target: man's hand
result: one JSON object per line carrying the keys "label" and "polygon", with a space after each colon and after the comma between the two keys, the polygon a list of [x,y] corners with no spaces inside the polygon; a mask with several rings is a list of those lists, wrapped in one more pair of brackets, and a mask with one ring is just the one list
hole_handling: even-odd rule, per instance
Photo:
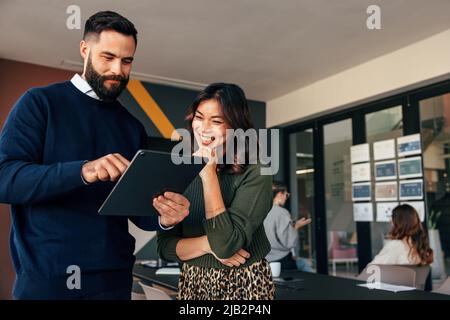
{"label": "man's hand", "polygon": [[177,224],[186,218],[189,214],[189,210],[190,202],[183,195],[171,192],[165,192],[163,196],[160,196],[153,199],[153,205],[160,215],[160,221],[161,225],[165,227],[169,227]]}
{"label": "man's hand", "polygon": [[211,254],[213,254],[215,258],[223,264],[229,267],[238,267],[246,262],[246,261],[250,256],[250,254],[246,251],[244,249],[240,249],[238,252],[231,257],[226,259],[222,259],[218,258],[211,250]]}
{"label": "man's hand", "polygon": [[89,183],[93,183],[99,181],[117,181],[123,173],[129,166],[130,162],[121,155],[117,153],[107,155],[96,160],[86,162],[82,167],[81,173],[83,178],[85,182]]}

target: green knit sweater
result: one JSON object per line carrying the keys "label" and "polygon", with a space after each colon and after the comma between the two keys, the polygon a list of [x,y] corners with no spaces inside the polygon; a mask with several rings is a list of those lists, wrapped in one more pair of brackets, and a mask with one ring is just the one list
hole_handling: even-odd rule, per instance
{"label": "green knit sweater", "polygon": [[[183,238],[196,237],[207,235],[212,250],[219,258],[229,258],[242,248],[252,255],[243,266],[249,265],[264,258],[270,250],[270,243],[266,237],[263,222],[272,206],[272,176],[260,174],[261,165],[249,165],[243,173],[237,174],[218,173],[219,182],[226,210],[210,220],[205,218],[205,211],[202,182],[199,176],[193,181],[184,194],[190,200],[190,214],[185,220],[168,231],[161,231],[157,232],[158,253],[164,260],[182,262],[176,254],[176,246],[178,241]],[[221,263],[211,254],[207,254],[194,259],[183,261],[188,264],[205,267],[226,269],[230,268]]]}

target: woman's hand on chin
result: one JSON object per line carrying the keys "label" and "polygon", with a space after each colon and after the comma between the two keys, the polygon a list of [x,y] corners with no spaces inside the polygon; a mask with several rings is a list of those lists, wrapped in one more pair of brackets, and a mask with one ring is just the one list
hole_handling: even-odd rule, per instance
{"label": "woman's hand on chin", "polygon": [[199,156],[207,159],[207,161],[208,161],[206,165],[199,174],[202,180],[206,179],[212,176],[216,176],[217,170],[217,158],[215,148],[211,148],[202,146],[192,155],[197,156]]}

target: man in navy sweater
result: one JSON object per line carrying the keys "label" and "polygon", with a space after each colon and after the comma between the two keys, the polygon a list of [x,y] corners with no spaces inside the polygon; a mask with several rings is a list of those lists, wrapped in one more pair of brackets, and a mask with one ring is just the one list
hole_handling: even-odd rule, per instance
{"label": "man in navy sweater", "polygon": [[[84,60],[83,76],[75,75],[72,80],[44,87],[30,89],[17,101],[6,121],[0,137],[0,202],[11,204],[12,222],[10,249],[17,276],[12,296],[17,299],[130,299],[131,295],[134,239],[128,232],[128,217],[112,217],[100,216],[97,211],[113,187],[113,182],[119,178],[138,149],[146,147],[147,136],[144,127],[116,99],[127,85],[137,41],[137,31],[130,21],[114,12],[107,11],[95,14],[86,22],[83,40],[80,44],[80,52]],[[168,193],[153,202],[153,206],[161,213],[159,217],[129,218],[138,226],[147,230],[154,230],[172,226],[183,220],[189,214],[189,201],[181,195]]]}

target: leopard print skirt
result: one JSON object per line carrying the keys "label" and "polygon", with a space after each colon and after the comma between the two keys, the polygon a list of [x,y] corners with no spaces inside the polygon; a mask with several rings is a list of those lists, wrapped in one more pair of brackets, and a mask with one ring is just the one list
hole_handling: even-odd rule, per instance
{"label": "leopard print skirt", "polygon": [[179,282],[177,300],[274,300],[275,289],[269,264],[265,259],[263,259],[248,266],[240,268],[224,269],[208,268],[183,264]]}

